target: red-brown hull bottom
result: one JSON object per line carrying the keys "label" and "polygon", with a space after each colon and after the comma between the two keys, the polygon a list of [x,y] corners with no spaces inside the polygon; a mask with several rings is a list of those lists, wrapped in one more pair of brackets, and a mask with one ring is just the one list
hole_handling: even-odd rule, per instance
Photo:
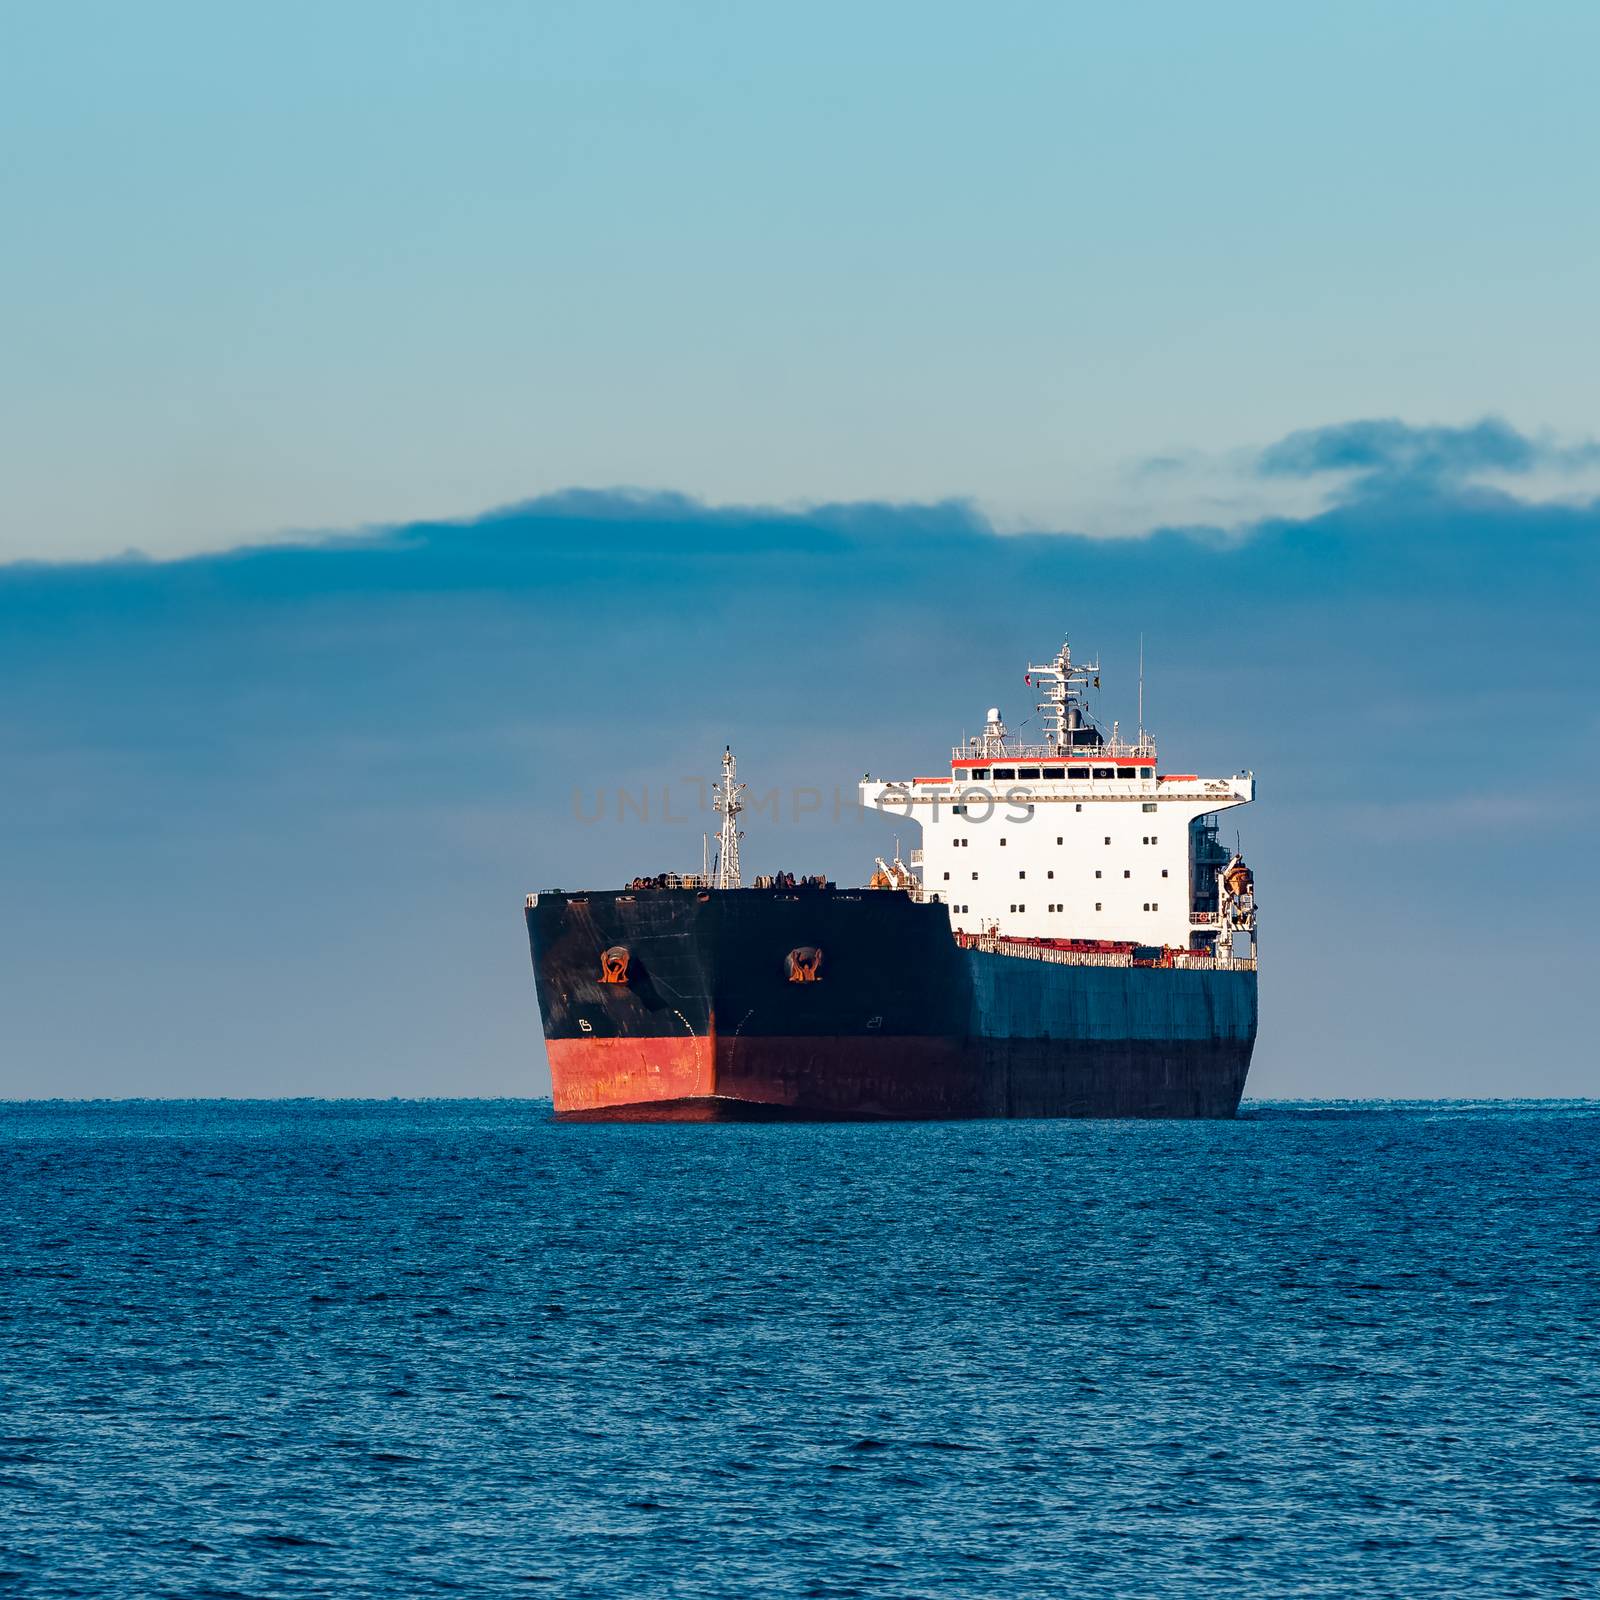
{"label": "red-brown hull bottom", "polygon": [[692,1122],[932,1120],[982,1116],[1127,1117],[1229,1117],[1235,1113],[1248,1069],[1249,1045],[1240,1041],[1073,1041],[1049,1039],[974,1040],[960,1044],[935,1038],[834,1038],[715,1041],[607,1040],[551,1042],[555,1111],[562,1120]]}
{"label": "red-brown hull bottom", "polygon": [[823,1037],[740,1039],[597,1039],[548,1041],[556,1113],[565,1119],[653,1121],[856,1120],[965,1117],[979,1113],[975,1083],[958,1044],[932,1037]]}

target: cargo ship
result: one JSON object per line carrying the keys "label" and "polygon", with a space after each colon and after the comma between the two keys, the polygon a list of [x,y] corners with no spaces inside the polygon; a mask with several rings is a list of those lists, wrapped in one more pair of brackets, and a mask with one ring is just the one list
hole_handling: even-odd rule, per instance
{"label": "cargo ship", "polygon": [[741,880],[742,786],[730,748],[713,798],[721,829],[699,872],[635,878],[622,888],[530,893],[524,911],[558,1117],[577,1120],[839,1120],[1004,1117],[1232,1117],[1240,1103],[1257,1031],[1256,903],[1251,869],[1219,842],[1220,813],[1254,800],[1254,774],[1222,778],[1160,771],[1154,738],[1142,727],[1131,741],[1090,714],[1099,663],[1073,661],[1069,641],[1048,662],[1026,668],[1040,730],[1032,742],[1012,735],[995,707],[934,775],[860,783],[861,804],[921,829],[921,848],[876,863],[861,888],[784,874]]}

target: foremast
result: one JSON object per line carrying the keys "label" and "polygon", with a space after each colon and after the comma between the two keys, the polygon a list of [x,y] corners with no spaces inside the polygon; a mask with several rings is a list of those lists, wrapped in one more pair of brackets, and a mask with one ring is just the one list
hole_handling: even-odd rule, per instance
{"label": "foremast", "polygon": [[741,887],[741,872],[739,856],[739,842],[744,834],[738,829],[736,820],[743,807],[741,796],[746,786],[736,781],[736,759],[731,755],[731,747],[726,747],[722,761],[722,776],[714,797],[714,808],[722,817],[716,866],[713,886],[718,889],[736,889]]}

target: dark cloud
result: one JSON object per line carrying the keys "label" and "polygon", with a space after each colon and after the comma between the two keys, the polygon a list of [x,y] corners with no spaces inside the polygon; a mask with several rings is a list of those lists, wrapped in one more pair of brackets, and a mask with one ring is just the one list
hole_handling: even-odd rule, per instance
{"label": "dark cloud", "polygon": [[[1454,1094],[1569,1087],[1590,1051],[1582,963],[1599,879],[1582,798],[1600,784],[1600,670],[1591,621],[1600,586],[1600,506],[1551,506],[1465,490],[1450,472],[1396,474],[1395,462],[1524,460],[1516,446],[1363,426],[1284,441],[1277,461],[1338,462],[1368,487],[1315,517],[1270,519],[1226,538],[1201,528],[1105,542],[1055,532],[999,536],[966,505],[706,508],[685,497],[596,492],[551,496],[466,519],[186,559],[0,567],[0,830],[8,860],[0,948],[10,998],[0,1030],[0,1092],[450,1092],[537,1087],[536,1022],[516,911],[526,888],[599,881],[698,861],[703,820],[590,827],[574,819],[573,791],[652,790],[708,768],[730,738],[752,783],[845,792],[862,771],[924,771],[997,701],[1016,724],[1031,714],[1021,669],[1063,633],[1105,659],[1103,714],[1132,720],[1139,637],[1146,639],[1147,714],[1178,770],[1258,770],[1263,800],[1238,822],[1271,899],[1261,1092]],[[751,829],[749,860],[856,880],[890,839],[830,814]],[[1533,1076],[1509,1076],[1531,1014],[1541,1030]]]}
{"label": "dark cloud", "polygon": [[1415,426],[1394,418],[1361,420],[1291,433],[1258,454],[1255,468],[1264,477],[1300,477],[1339,472],[1352,473],[1365,480],[1380,480],[1385,484],[1452,484],[1485,472],[1524,474],[1543,467],[1567,470],[1600,460],[1600,444],[1589,442],[1571,447],[1529,437],[1498,418],[1487,418],[1467,426]]}

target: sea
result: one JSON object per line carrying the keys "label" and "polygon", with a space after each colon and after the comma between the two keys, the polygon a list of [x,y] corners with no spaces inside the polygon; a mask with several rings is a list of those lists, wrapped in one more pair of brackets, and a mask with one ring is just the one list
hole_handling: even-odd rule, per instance
{"label": "sea", "polygon": [[604,1597],[1582,1596],[1600,1595],[1600,1103],[1249,1103],[1228,1123],[1078,1122],[702,1127],[560,1125],[545,1102],[388,1101],[24,1103],[0,1106],[0,1589],[16,1595],[226,1597],[497,1595]]}

